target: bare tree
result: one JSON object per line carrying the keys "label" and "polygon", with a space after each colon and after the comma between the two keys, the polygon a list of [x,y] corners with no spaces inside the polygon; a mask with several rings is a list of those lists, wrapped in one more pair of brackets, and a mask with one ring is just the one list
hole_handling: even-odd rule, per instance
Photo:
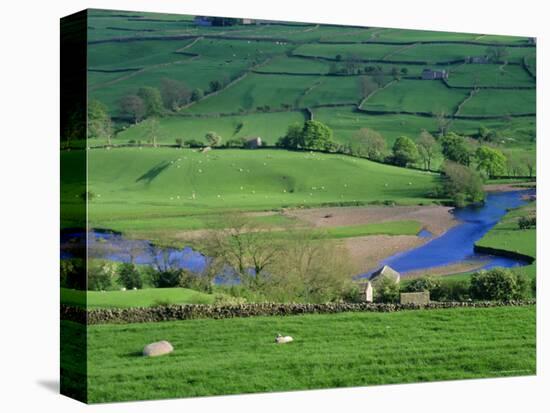
{"label": "bare tree", "polygon": [[437,152],[437,142],[433,136],[426,130],[422,130],[419,138],[417,144],[420,156],[424,164],[424,168],[427,170],[431,170],[431,163],[433,159]]}
{"label": "bare tree", "polygon": [[236,216],[229,216],[224,221],[224,229],[214,229],[209,231],[209,235],[205,241],[206,254],[214,260],[213,265],[220,267],[229,267],[234,271],[241,282],[254,289],[259,289],[269,274],[267,269],[282,255],[284,243],[278,232],[267,226],[255,225],[244,217]]}
{"label": "bare tree", "polygon": [[361,96],[364,98],[368,97],[370,95],[379,88],[378,84],[372,77],[368,76],[361,76],[359,82],[359,87]]}
{"label": "bare tree", "polygon": [[370,159],[379,161],[383,159],[386,153],[386,142],[382,135],[373,129],[367,128],[362,128],[354,134],[354,139],[357,144],[357,151],[360,156],[366,156]]}

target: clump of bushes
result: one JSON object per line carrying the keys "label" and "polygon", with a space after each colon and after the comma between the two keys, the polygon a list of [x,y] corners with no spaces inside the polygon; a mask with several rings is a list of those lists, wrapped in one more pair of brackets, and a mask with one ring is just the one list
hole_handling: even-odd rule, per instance
{"label": "clump of bushes", "polygon": [[398,303],[400,299],[400,288],[399,284],[392,279],[388,277],[383,277],[378,281],[377,281],[373,289],[373,297],[375,302],[380,303]]}
{"label": "clump of bushes", "polygon": [[60,283],[62,287],[80,290],[86,290],[86,273],[83,259],[72,259],[64,259],[60,261]]}
{"label": "clump of bushes", "polygon": [[430,294],[430,299],[434,301],[454,301],[458,302],[470,300],[470,283],[466,280],[447,280],[435,279],[428,276],[424,276],[413,280],[403,288],[403,292],[419,292],[428,291]]}
{"label": "clump of bushes", "polygon": [[521,216],[518,221],[518,225],[519,229],[523,230],[526,229],[536,228],[536,216]]}
{"label": "clump of bushes", "polygon": [[99,291],[112,289],[113,285],[113,282],[117,272],[117,264],[111,262],[105,261],[97,262],[93,261],[89,264],[87,273],[88,275],[88,290],[92,290]]}
{"label": "clump of bushes", "polygon": [[142,276],[135,264],[129,263],[124,263],[119,266],[118,272],[118,283],[123,286],[127,289],[141,289],[143,286],[143,281]]}
{"label": "clump of bushes", "polygon": [[528,298],[531,286],[527,277],[522,273],[508,269],[500,268],[496,268],[486,271],[481,271],[472,275],[470,285],[470,294],[473,299],[484,300],[498,300],[502,301],[509,300],[518,300]]}

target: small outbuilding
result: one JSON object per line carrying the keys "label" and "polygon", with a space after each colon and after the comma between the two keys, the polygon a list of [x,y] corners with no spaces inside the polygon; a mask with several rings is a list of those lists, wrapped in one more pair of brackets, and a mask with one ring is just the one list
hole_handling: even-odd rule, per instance
{"label": "small outbuilding", "polygon": [[394,281],[396,284],[400,282],[400,274],[388,265],[385,265],[376,271],[371,274],[368,278],[371,284],[372,282],[374,285],[383,278],[388,278]]}
{"label": "small outbuilding", "polygon": [[422,71],[421,79],[426,80],[433,80],[444,79],[448,79],[448,71],[446,70],[434,70],[427,68]]}
{"label": "small outbuilding", "polygon": [[262,141],[261,137],[255,137],[251,138],[247,138],[245,141],[245,147],[250,149],[254,149],[258,148],[262,146]]}

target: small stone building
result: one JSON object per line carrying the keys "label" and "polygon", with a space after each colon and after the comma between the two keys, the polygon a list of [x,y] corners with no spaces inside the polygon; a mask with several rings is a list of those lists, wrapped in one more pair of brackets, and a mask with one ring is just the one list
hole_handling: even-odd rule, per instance
{"label": "small stone building", "polygon": [[429,291],[425,291],[421,292],[400,293],[400,304],[405,304],[426,305],[430,303],[430,295]]}
{"label": "small stone building", "polygon": [[368,278],[370,282],[374,284],[374,288],[378,280],[384,278],[389,278],[393,280],[397,284],[400,280],[400,274],[388,265],[385,265],[379,269],[371,274]]}
{"label": "small stone building", "polygon": [[385,265],[374,272],[368,277],[366,282],[360,284],[360,288],[362,292],[362,298],[361,298],[363,302],[373,302],[373,294],[377,284],[379,281],[385,278],[389,278],[397,284],[400,280],[400,274],[389,266]]}
{"label": "small stone building", "polygon": [[421,77],[424,80],[433,80],[444,79],[448,79],[448,71],[444,70],[434,70],[427,68],[423,70]]}
{"label": "small stone building", "polygon": [[250,149],[254,149],[258,148],[262,146],[262,141],[261,137],[255,137],[251,138],[247,138],[245,141],[245,147]]}

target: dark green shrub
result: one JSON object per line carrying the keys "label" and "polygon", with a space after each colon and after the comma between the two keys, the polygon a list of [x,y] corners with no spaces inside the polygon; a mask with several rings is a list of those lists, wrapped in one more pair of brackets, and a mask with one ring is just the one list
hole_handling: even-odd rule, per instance
{"label": "dark green shrub", "polygon": [[427,291],[431,293],[432,291],[440,286],[441,282],[432,278],[428,276],[417,278],[411,281],[404,289],[405,292],[422,292]]}
{"label": "dark green shrub", "polygon": [[205,143],[195,139],[184,140],[184,145],[193,148],[201,148],[205,146]]}
{"label": "dark green shrub", "polygon": [[519,229],[523,230],[526,229],[536,228],[536,216],[521,216],[518,221],[518,225]]}
{"label": "dark green shrub", "polygon": [[119,269],[119,275],[118,280],[119,284],[123,286],[127,289],[135,289],[133,288],[141,289],[143,286],[143,282],[142,277],[136,265],[129,263],[122,263]]}
{"label": "dark green shrub", "polygon": [[84,261],[80,259],[64,259],[60,261],[60,281],[61,287],[82,290],[86,290],[86,273],[84,265]]}
{"label": "dark green shrub", "polygon": [[466,301],[470,299],[470,285],[469,281],[465,280],[442,280],[439,285],[434,288],[430,291],[430,296],[431,300],[436,301],[453,301],[457,302]]}
{"label": "dark green shrub", "polygon": [[380,303],[397,303],[399,300],[400,291],[399,286],[395,281],[387,277],[383,277],[378,281],[377,281],[373,288],[374,301]]}
{"label": "dark green shrub", "polygon": [[116,272],[116,265],[112,263],[105,262],[101,263],[93,263],[89,265],[88,270],[88,290],[98,291],[111,289],[113,285],[113,278]]}
{"label": "dark green shrub", "polygon": [[513,300],[529,298],[529,281],[525,275],[508,269],[500,268],[496,268],[486,271],[481,271],[473,274],[471,278],[470,292],[472,299],[485,300]]}
{"label": "dark green shrub", "polygon": [[176,287],[180,286],[180,270],[167,270],[163,271],[159,271],[152,274],[152,282],[154,287],[159,288],[169,288]]}

